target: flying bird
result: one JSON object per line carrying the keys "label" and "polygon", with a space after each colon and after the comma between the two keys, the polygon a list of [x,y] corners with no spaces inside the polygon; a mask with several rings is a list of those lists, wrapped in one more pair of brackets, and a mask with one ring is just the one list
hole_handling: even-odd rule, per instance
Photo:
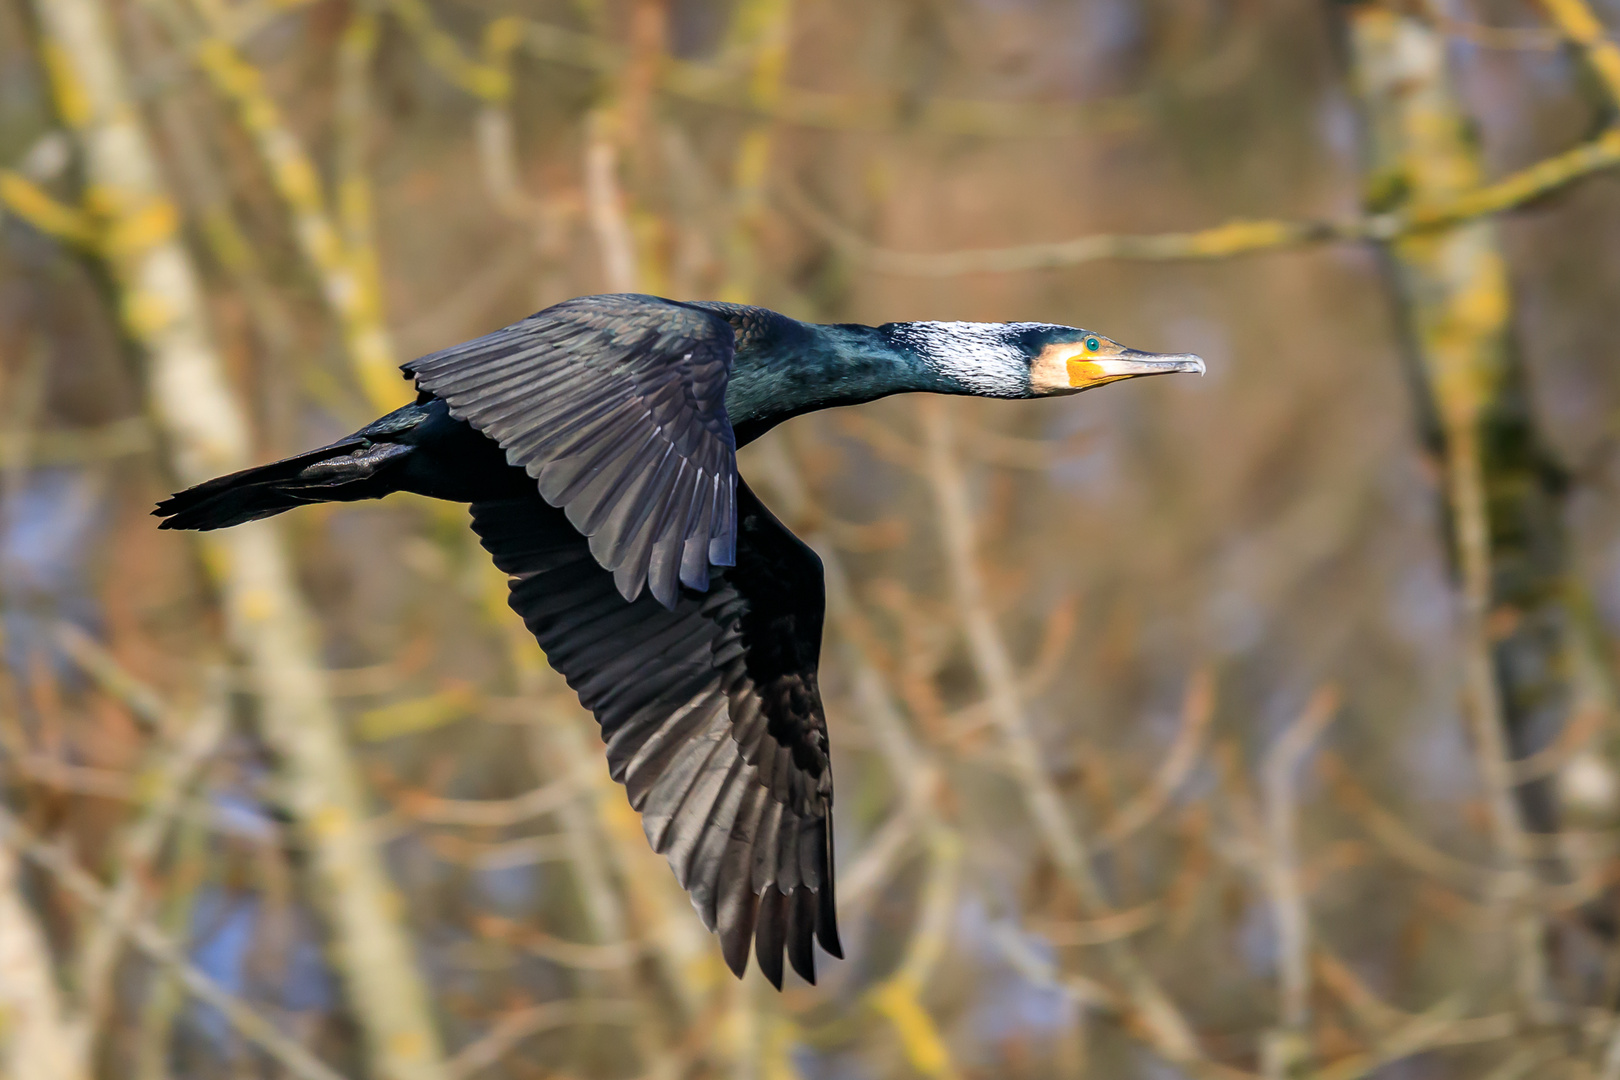
{"label": "flying bird", "polygon": [[780,989],[784,954],[801,977],[815,981],[813,942],[841,958],[834,898],[830,745],[816,677],[825,605],[821,561],[762,505],[737,472],[736,450],[792,416],[911,391],[1015,399],[1071,394],[1135,376],[1205,370],[1196,355],[1140,353],[1091,331],[1041,323],[901,322],[880,326],[807,324],[757,306],[600,294],[566,301],[480,338],[411,361],[402,368],[418,390],[416,400],[333,444],[194,486],[157,505],[162,528],[216,530],[312,503],[374,499],[400,490],[470,504],[473,530],[510,582],[509,602],[600,726],[611,776],[625,787],[653,848],[664,855],[735,973],[743,975],[752,941],[762,972]]}

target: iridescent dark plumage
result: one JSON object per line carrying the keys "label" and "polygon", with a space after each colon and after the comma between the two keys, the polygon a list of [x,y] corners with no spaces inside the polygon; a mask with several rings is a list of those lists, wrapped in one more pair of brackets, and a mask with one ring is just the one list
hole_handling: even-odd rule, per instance
{"label": "iridescent dark plumage", "polygon": [[820,560],[773,517],[736,473],[735,449],[796,414],[911,391],[1019,397],[1071,392],[1132,375],[1203,368],[1195,357],[1140,354],[1082,330],[1045,324],[899,323],[880,327],[807,325],[761,308],[609,294],[567,301],[499,331],[405,364],[419,391],[417,401],[324,448],[200,484],[158,505],[163,528],[218,529],[314,502],[365,500],[402,490],[471,504],[473,530],[511,581],[509,602],[600,724],[611,775],[624,786],[654,848],[665,855],[735,973],[742,974],[752,940],[763,972],[780,987],[784,950],[795,971],[814,982],[813,940],[840,957],[834,901],[831,768],[817,673],[824,603]]}

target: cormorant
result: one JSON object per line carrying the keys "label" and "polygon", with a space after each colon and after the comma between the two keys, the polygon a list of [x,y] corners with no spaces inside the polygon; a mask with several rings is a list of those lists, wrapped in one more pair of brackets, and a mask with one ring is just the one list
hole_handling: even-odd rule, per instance
{"label": "cormorant", "polygon": [[735,450],[793,415],[909,391],[1017,399],[1068,394],[1139,375],[1204,371],[1198,356],[1140,353],[1090,331],[1040,323],[904,322],[879,326],[806,324],[760,307],[676,301],[638,295],[599,295],[564,301],[503,329],[404,364],[418,399],[329,446],[197,485],[158,504],[161,528],[218,529],[317,502],[371,499],[401,490],[470,504],[474,532],[510,580],[509,603],[600,725],[612,778],[624,785],[653,848],[664,854],[736,974],[744,972],[751,939],[763,973],[780,988],[784,946],[794,970],[814,982],[813,938],[832,956],[842,956],[835,920],[829,743],[816,677],[825,602],[820,560],[761,504],[737,473]]}

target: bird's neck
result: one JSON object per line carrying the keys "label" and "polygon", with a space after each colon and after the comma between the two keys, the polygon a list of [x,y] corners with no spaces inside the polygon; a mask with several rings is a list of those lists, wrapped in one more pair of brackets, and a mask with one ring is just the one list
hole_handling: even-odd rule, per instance
{"label": "bird's neck", "polygon": [[898,393],[921,392],[985,395],[985,387],[969,385],[945,358],[942,345],[916,332],[915,327],[939,325],[898,323],[877,327],[852,324],[820,325],[785,320],[754,339],[740,338],[725,403],[740,445],[752,440],[782,421],[807,412],[866,402]]}

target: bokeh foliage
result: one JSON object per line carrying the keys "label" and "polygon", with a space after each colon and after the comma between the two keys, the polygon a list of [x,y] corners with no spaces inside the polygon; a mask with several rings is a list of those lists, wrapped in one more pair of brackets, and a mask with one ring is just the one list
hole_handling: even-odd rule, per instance
{"label": "bokeh foliage", "polygon": [[[1620,12],[1559,0],[1531,9],[1505,3],[1288,5],[1249,0],[5,0],[0,3],[0,783],[0,1067],[19,1077],[660,1077],[1433,1076],[1620,1075],[1613,632],[1620,628],[1620,504],[1614,497],[1616,229],[1620,55],[1602,27]],[[154,529],[145,511],[178,483],[331,440],[403,399],[393,365],[573,295],[617,289],[748,301],[811,320],[1036,319],[1087,326],[1138,347],[1202,352],[1206,379],[1151,380],[1060,402],[898,400],[794,421],[742,455],[749,482],[827,561],[830,616],[823,677],[838,778],[840,904],[849,959],[777,996],[754,974],[736,984],[602,767],[595,729],[525,635],[459,510],[416,500],[308,509],[208,547]]]}

